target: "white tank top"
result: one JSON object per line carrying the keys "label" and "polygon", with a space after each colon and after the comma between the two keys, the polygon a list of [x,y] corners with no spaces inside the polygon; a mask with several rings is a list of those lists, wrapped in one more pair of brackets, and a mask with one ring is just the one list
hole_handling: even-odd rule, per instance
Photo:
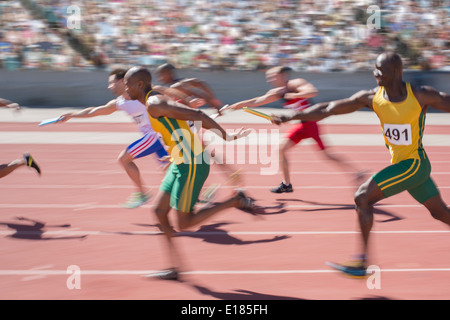
{"label": "white tank top", "polygon": [[144,134],[151,132],[155,132],[151,125],[147,111],[146,106],[137,100],[127,100],[122,96],[116,99],[116,105],[117,109],[124,111],[132,117],[138,126],[139,131],[140,131]]}

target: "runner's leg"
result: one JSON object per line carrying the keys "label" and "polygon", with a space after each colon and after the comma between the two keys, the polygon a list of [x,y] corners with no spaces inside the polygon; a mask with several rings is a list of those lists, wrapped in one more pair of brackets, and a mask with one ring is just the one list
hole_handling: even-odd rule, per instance
{"label": "runner's leg", "polygon": [[372,228],[373,224],[373,205],[385,197],[380,189],[376,183],[372,178],[370,178],[360,186],[354,197],[354,199],[356,206],[356,210],[362,238],[362,253],[367,257],[370,232]]}
{"label": "runner's leg", "polygon": [[118,159],[122,166],[125,170],[127,174],[137,188],[140,193],[144,194],[148,193],[147,192],[147,191],[144,187],[142,181],[139,168],[137,166],[133,161],[133,159],[126,150],[123,150],[120,154]]}
{"label": "runner's leg", "polygon": [[297,144],[288,138],[286,138],[282,143],[280,147],[279,154],[281,164],[281,168],[283,176],[284,182],[287,185],[291,184],[289,165],[287,154],[288,151],[294,147]]}

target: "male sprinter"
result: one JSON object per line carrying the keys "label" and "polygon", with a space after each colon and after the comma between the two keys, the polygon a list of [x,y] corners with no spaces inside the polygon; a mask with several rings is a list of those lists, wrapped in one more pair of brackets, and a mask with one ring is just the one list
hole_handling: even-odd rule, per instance
{"label": "male sprinter", "polygon": [[[296,112],[304,110],[310,107],[309,99],[314,97],[319,93],[314,85],[302,78],[289,79],[290,67],[277,66],[269,69],[266,73],[266,80],[274,87],[264,94],[264,95],[232,104],[229,109],[239,109],[245,107],[256,107],[274,102],[280,100],[284,101],[283,106]],[[320,137],[318,125],[316,121],[302,121],[291,127],[281,144],[279,152],[283,176],[283,180],[279,186],[271,189],[271,192],[278,193],[293,192],[293,188],[291,182],[287,152],[304,139],[312,138],[316,142],[318,147],[327,158],[334,161],[343,168],[356,172],[356,170],[343,160],[328,152]],[[355,173],[357,181],[361,173]]]}
{"label": "male sprinter", "polygon": [[172,162],[160,187],[160,191],[156,199],[154,211],[159,221],[168,243],[169,253],[172,267],[158,274],[160,278],[170,280],[178,279],[180,264],[180,259],[173,241],[173,232],[168,217],[171,208],[176,210],[179,229],[185,229],[198,224],[227,208],[235,207],[252,211],[254,207],[254,202],[241,191],[238,191],[226,201],[202,208],[194,213],[194,206],[198,200],[199,193],[209,173],[209,159],[197,134],[190,130],[187,121],[200,121],[204,129],[211,129],[225,140],[230,141],[246,136],[250,131],[242,130],[229,135],[222,127],[200,110],[187,107],[153,91],[151,74],[147,69],[140,67],[133,67],[125,74],[125,83],[127,92],[131,98],[137,100],[146,105],[153,127],[161,134],[164,141],[168,146]]}
{"label": "male sprinter", "polygon": [[116,69],[110,72],[108,83],[108,88],[117,98],[110,101],[106,105],[95,107],[89,107],[77,112],[68,113],[61,116],[61,122],[65,122],[72,118],[85,118],[111,114],[119,110],[124,111],[132,117],[136,123],[140,132],[142,133],[142,137],[131,144],[121,152],[118,159],[121,164],[130,178],[134,183],[138,192],[132,194],[128,201],[123,205],[128,208],[136,208],[148,202],[150,198],[150,193],[143,185],[139,169],[133,160],[152,154],[156,154],[157,158],[161,161],[168,158],[168,154],[162,143],[161,143],[157,134],[153,129],[148,116],[145,105],[136,100],[131,100],[125,91],[124,78],[127,70],[123,69]]}
{"label": "male sprinter", "polygon": [[360,186],[354,197],[362,236],[362,254],[354,261],[348,264],[333,266],[345,273],[355,277],[365,277],[367,267],[369,236],[373,223],[373,205],[383,199],[394,195],[406,190],[420,203],[424,205],[434,218],[450,226],[450,210],[443,201],[437,188],[430,176],[431,166],[422,144],[426,112],[429,107],[450,113],[450,96],[431,87],[425,86],[416,87],[403,81],[403,70],[401,57],[397,54],[392,52],[384,52],[377,57],[373,74],[379,86],[371,90],[362,90],[348,98],[315,105],[290,117],[284,116],[274,116],[274,123],[279,124],[290,120],[317,121],[329,116],[350,113],[366,107],[374,111],[380,120],[386,144],[390,151],[392,164],[375,174]]}
{"label": "male sprinter", "polygon": [[[177,78],[175,68],[172,64],[167,63],[158,67],[156,71],[159,82],[169,87],[177,89],[186,95],[187,97],[186,101],[179,101],[193,108],[197,108],[206,103],[219,111],[223,105],[212,89],[206,82],[196,78]],[[161,86],[154,86],[154,90],[164,94],[165,87]],[[173,98],[179,98],[178,96]]]}

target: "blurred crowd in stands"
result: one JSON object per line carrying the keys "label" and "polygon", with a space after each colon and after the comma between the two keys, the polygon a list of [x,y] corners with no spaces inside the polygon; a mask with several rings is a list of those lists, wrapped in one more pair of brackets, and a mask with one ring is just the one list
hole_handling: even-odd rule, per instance
{"label": "blurred crowd in stands", "polygon": [[[297,71],[320,72],[369,70],[373,68],[374,59],[381,51],[394,50],[403,56],[407,68],[422,70],[450,70],[450,0],[418,0],[414,1],[368,0],[168,0],[0,0],[0,68],[11,69],[87,70],[120,66],[143,65],[150,67],[169,62],[179,68],[218,70],[262,70],[274,65],[286,65]],[[378,13],[380,18],[378,28],[370,28],[367,24],[368,20],[375,23]],[[91,50],[88,56],[80,53],[80,45]],[[367,11],[374,5],[382,11]],[[44,11],[44,16],[35,14],[38,9]]]}

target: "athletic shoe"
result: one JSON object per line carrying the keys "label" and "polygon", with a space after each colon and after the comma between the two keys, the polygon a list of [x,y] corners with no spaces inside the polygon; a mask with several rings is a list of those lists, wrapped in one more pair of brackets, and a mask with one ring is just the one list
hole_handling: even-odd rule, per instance
{"label": "athletic shoe", "polygon": [[25,153],[23,156],[27,166],[35,169],[39,175],[41,175],[41,171],[35,160],[33,158],[29,153]]}
{"label": "athletic shoe", "polygon": [[178,280],[179,278],[179,274],[177,270],[178,269],[172,268],[158,272],[152,274],[146,275],[143,277],[150,278],[157,278],[163,280]]}
{"label": "athletic shoe", "polygon": [[255,216],[258,216],[258,213],[255,211],[256,207],[254,200],[251,198],[246,196],[244,192],[241,190],[235,190],[237,193],[238,198],[239,196],[239,203],[238,208],[242,210]]}
{"label": "athletic shoe", "polygon": [[129,199],[128,198],[127,202],[122,205],[123,207],[131,209],[137,208],[143,205],[149,201],[151,197],[150,198],[150,194],[143,194],[140,192],[136,192],[138,193],[133,193]]}
{"label": "athletic shoe", "polygon": [[293,189],[291,184],[287,185],[283,182],[281,182],[281,184],[277,187],[270,190],[271,192],[276,193],[286,193],[293,192]]}
{"label": "athletic shoe", "polygon": [[326,263],[331,267],[344,273],[344,274],[353,278],[361,279],[366,278],[367,273],[366,262],[364,259],[359,259],[343,264],[338,264],[330,262]]}

